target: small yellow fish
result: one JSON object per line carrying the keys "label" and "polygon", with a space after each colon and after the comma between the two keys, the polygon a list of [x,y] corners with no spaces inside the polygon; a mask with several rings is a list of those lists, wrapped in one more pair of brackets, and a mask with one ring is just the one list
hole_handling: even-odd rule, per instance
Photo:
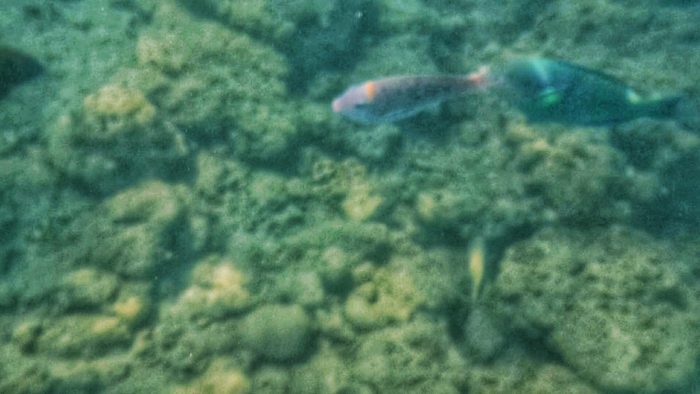
{"label": "small yellow fish", "polygon": [[476,237],[472,242],[469,248],[468,257],[469,270],[472,282],[472,294],[471,292],[472,301],[475,302],[478,298],[485,271],[486,255],[484,238],[480,237]]}

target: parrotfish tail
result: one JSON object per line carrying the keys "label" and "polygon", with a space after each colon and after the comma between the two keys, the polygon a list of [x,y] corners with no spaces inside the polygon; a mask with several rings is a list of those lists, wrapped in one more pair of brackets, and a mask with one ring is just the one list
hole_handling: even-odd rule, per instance
{"label": "parrotfish tail", "polygon": [[660,119],[675,119],[679,114],[680,103],[684,100],[684,96],[681,95],[677,95],[646,102],[640,104],[640,115]]}
{"label": "parrotfish tail", "polygon": [[700,132],[700,97],[696,98],[689,95],[685,95],[680,97],[676,107],[674,117],[677,122],[688,130],[696,132]]}
{"label": "parrotfish tail", "polygon": [[481,89],[486,89],[495,82],[490,72],[490,67],[486,65],[480,67],[477,71],[468,74],[466,78],[475,86]]}

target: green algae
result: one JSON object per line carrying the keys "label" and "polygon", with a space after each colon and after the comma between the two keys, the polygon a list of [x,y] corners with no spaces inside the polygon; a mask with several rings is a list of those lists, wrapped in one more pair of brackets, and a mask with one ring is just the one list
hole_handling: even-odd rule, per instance
{"label": "green algae", "polygon": [[[348,84],[385,74],[461,72],[517,54],[545,53],[625,75],[636,85],[667,91],[700,84],[697,73],[683,73],[698,64],[696,23],[683,7],[644,8],[628,2],[594,1],[571,4],[565,2],[385,1],[96,1],[33,6],[18,1],[0,20],[0,30],[47,63],[48,74],[36,83],[19,86],[0,105],[0,227],[0,334],[10,340],[0,346],[0,392],[448,392],[655,392],[688,388],[697,369],[697,244],[697,176],[697,135],[676,125],[641,120],[612,131],[524,125],[522,118],[492,98],[468,98],[403,124],[364,129],[333,117],[327,102]],[[488,238],[488,273],[482,300],[471,300],[466,247],[475,236]],[[33,31],[18,39],[19,23],[29,24]]]}
{"label": "green algae", "polygon": [[688,255],[675,255],[663,243],[651,240],[649,236],[621,227],[588,232],[559,229],[546,229],[531,239],[515,246],[506,253],[499,278],[493,289],[493,307],[517,329],[526,331],[529,336],[542,340],[543,346],[549,346],[582,375],[606,390],[632,389],[636,391],[651,392],[685,387],[696,368],[698,337],[693,329],[698,323],[698,297],[674,270],[673,265],[692,258]]}
{"label": "green algae", "polygon": [[260,307],[246,317],[242,324],[242,341],[262,357],[278,361],[293,360],[301,357],[307,350],[312,337],[312,331],[311,322],[308,316],[300,306],[267,305]]}

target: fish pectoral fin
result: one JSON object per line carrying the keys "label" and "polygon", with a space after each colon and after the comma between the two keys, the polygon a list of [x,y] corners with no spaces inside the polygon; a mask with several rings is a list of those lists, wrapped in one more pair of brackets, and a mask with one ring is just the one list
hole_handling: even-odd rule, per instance
{"label": "fish pectoral fin", "polygon": [[561,101],[562,96],[560,91],[552,87],[549,87],[545,89],[538,95],[537,100],[538,105],[544,108],[548,108],[553,106],[557,104]]}

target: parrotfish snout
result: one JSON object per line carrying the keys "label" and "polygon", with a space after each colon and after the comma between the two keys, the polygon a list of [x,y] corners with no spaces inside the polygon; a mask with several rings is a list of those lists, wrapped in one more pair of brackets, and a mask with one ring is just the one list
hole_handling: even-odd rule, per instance
{"label": "parrotfish snout", "polygon": [[332,109],[334,112],[361,123],[367,124],[372,123],[378,123],[377,116],[370,105],[372,102],[376,93],[376,87],[374,82],[369,81],[359,85],[351,86],[340,96],[333,100],[332,105]]}
{"label": "parrotfish snout", "polygon": [[346,113],[351,111],[366,104],[370,101],[370,97],[367,94],[365,85],[371,84],[371,82],[363,83],[365,84],[353,86],[348,89],[340,96],[333,100],[332,104],[332,108],[335,113]]}

